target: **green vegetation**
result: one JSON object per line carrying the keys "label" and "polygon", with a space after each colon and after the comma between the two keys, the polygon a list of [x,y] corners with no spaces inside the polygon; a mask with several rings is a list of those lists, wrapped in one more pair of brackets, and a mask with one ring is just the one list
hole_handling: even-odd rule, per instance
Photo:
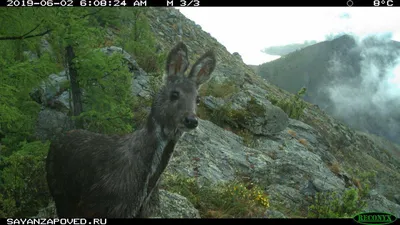
{"label": "green vegetation", "polygon": [[243,144],[248,147],[249,147],[253,148],[258,146],[258,144],[257,140],[251,132],[247,129],[242,129],[240,130],[233,130],[235,131],[233,132],[242,137]]}
{"label": "green vegetation", "polygon": [[31,215],[37,213],[37,209],[48,203],[49,194],[47,188],[47,183],[45,177],[44,164],[45,164],[44,160],[46,157],[49,145],[49,142],[43,143],[39,141],[29,142],[20,142],[20,148],[12,153],[9,157],[4,158],[4,160],[0,160],[0,168],[4,168],[0,172],[1,183],[0,206],[0,218],[8,217],[11,215],[18,217],[23,217],[27,215]]}
{"label": "green vegetation", "polygon": [[168,191],[177,193],[187,198],[199,211],[202,218],[232,218],[255,217],[262,217],[266,209],[269,209],[269,202],[268,197],[260,187],[254,184],[248,185],[241,182],[234,182],[234,181],[216,185],[207,182],[200,188],[195,178],[191,178],[164,173],[161,187]]}
{"label": "green vegetation", "polygon": [[[80,98],[82,109],[78,116],[71,111],[67,113],[73,120],[81,124],[83,128],[97,132],[111,134],[121,134],[133,131],[143,118],[144,111],[136,113],[132,107],[142,103],[131,96],[131,84],[132,74],[121,54],[107,55],[98,49],[113,45],[120,47],[129,52],[143,69],[158,78],[163,68],[164,52],[157,51],[158,47],[145,15],[147,9],[85,8],[28,8],[24,10],[11,9],[0,9],[0,52],[0,119],[0,217],[28,217],[36,215],[39,209],[47,206],[50,198],[45,177],[44,166],[50,139],[43,142],[38,140],[35,133],[37,117],[41,107],[30,95],[51,73],[57,74],[69,66],[71,70],[75,70],[77,83],[84,94]],[[61,88],[72,93],[73,86],[69,82],[60,84]],[[68,49],[73,51],[73,55],[68,55]],[[71,63],[67,65],[69,59]]]}
{"label": "green vegetation", "polygon": [[[166,52],[158,52],[156,40],[151,30],[148,22],[146,16],[146,9],[140,8],[142,9],[120,9],[120,13],[119,20],[115,22],[115,23],[119,30],[118,35],[116,39],[116,46],[121,46],[124,50],[133,55],[134,55],[140,67],[148,73],[161,73],[164,68],[164,64],[166,57]],[[123,26],[119,25],[120,23],[124,24]]]}
{"label": "green vegetation", "polygon": [[228,98],[235,93],[237,93],[239,90],[237,86],[234,81],[224,81],[226,82],[219,83],[213,82],[209,82],[203,85],[200,89],[199,93],[203,96],[212,96],[225,99]]}
{"label": "green vegetation", "polygon": [[363,199],[365,192],[361,192],[355,188],[350,188],[340,195],[336,192],[320,192],[316,194],[313,204],[308,208],[308,217],[317,218],[352,218],[358,213],[366,206],[366,203]]}
{"label": "green vegetation", "polygon": [[376,183],[375,178],[376,180],[376,171],[364,171],[362,172],[358,169],[354,169],[350,168],[346,170],[352,175],[352,181],[355,186],[360,190],[362,190],[365,195],[369,191],[371,187],[374,187]]}
{"label": "green vegetation", "polygon": [[216,109],[211,112],[207,111],[201,115],[208,114],[208,119],[214,123],[222,127],[227,127],[235,133],[243,138],[243,144],[249,147],[256,147],[257,143],[253,135],[243,124],[255,117],[264,115],[265,110],[262,105],[259,104],[255,98],[252,95],[250,99],[247,103],[245,108],[241,109],[234,109],[231,103],[227,103]]}
{"label": "green vegetation", "polygon": [[[351,171],[351,173],[356,174],[358,177],[353,177],[352,182],[355,187],[350,188],[340,195],[336,191],[326,192],[321,192],[316,194],[313,204],[308,208],[308,216],[315,218],[335,218],[352,217],[363,210],[366,205],[365,199],[370,191],[370,187],[372,182],[369,180],[373,180],[376,174],[372,172],[367,172]],[[334,163],[335,166],[331,167],[332,172],[337,174],[339,170],[338,166]]]}
{"label": "green vegetation", "polygon": [[83,74],[91,74],[91,77],[82,77],[80,84],[85,88],[86,93],[83,97],[84,105],[84,111],[76,118],[84,121],[85,128],[89,130],[102,133],[117,134],[130,133],[133,129],[131,122],[133,115],[131,111],[132,99],[130,90],[131,76],[126,65],[123,65],[121,54],[115,54],[111,56],[107,56],[103,53],[93,52],[93,56],[89,58],[85,64],[79,67],[79,72]]}
{"label": "green vegetation", "polygon": [[269,97],[269,100],[272,104],[277,106],[281,108],[290,118],[294,119],[298,119],[303,115],[303,111],[306,107],[306,103],[300,98],[304,96],[306,92],[306,88],[304,88],[304,87],[299,90],[297,94],[292,96],[291,98],[278,100],[272,97]]}
{"label": "green vegetation", "polygon": [[234,109],[228,98],[239,91],[238,87],[233,80],[220,83],[210,82],[202,86],[199,92],[201,96],[211,96],[228,100],[225,104],[216,109],[212,110],[207,109],[203,104],[200,104],[198,108],[198,113],[200,118],[204,119],[209,120],[218,125],[232,131],[243,138],[243,144],[249,147],[255,147],[257,143],[254,137],[250,131],[243,126],[247,121],[256,116],[261,116],[264,114],[265,110],[262,105],[258,104],[257,100],[251,96],[250,100],[247,103],[245,108],[241,109]]}

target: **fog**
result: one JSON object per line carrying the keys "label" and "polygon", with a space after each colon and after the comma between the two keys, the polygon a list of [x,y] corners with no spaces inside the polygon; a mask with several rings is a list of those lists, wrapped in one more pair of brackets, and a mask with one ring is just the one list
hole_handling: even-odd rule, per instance
{"label": "fog", "polygon": [[237,52],[242,56],[244,63],[252,65],[258,65],[275,59],[279,57],[261,53],[263,49],[273,46],[282,46],[312,40],[319,42],[329,39],[326,35],[352,32],[358,35],[366,35],[375,33],[390,32],[393,34],[392,39],[400,42],[400,27],[397,21],[400,21],[400,13],[393,8],[387,7],[304,7],[300,8],[296,7],[177,7],[185,16],[201,26],[204,31],[208,32],[222,44],[225,46],[230,53]]}
{"label": "fog", "polygon": [[391,40],[392,38],[390,34],[356,37],[357,46],[352,51],[359,53],[361,57],[359,74],[353,76],[349,75],[353,65],[350,65],[337,55],[333,56],[330,61],[329,75],[333,77],[332,81],[325,90],[334,105],[333,110],[334,116],[338,117],[351,126],[372,133],[384,136],[393,141],[400,143],[400,47],[395,48],[395,46]]}

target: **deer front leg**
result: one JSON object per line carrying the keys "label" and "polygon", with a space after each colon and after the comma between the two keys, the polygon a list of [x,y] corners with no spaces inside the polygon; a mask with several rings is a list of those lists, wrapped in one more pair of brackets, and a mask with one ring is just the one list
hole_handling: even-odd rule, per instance
{"label": "deer front leg", "polygon": [[159,190],[159,186],[158,181],[156,185],[153,189],[149,194],[149,195],[142,206],[139,216],[139,217],[144,218],[153,217],[158,216],[158,215],[160,211],[160,203]]}

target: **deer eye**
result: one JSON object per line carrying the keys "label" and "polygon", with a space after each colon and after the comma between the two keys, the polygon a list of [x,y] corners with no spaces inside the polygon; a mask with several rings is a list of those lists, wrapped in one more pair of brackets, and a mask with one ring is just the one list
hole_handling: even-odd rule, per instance
{"label": "deer eye", "polygon": [[170,95],[170,100],[173,101],[179,99],[179,92],[177,91],[172,91]]}
{"label": "deer eye", "polygon": [[197,106],[199,104],[201,100],[199,96],[197,96],[196,101]]}

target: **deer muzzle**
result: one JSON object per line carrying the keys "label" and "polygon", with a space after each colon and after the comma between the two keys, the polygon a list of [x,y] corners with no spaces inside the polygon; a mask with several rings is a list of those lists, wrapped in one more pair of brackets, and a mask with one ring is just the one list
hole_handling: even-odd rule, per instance
{"label": "deer muzzle", "polygon": [[189,115],[184,118],[184,123],[185,127],[189,129],[193,129],[197,127],[198,125],[198,120],[196,115]]}

